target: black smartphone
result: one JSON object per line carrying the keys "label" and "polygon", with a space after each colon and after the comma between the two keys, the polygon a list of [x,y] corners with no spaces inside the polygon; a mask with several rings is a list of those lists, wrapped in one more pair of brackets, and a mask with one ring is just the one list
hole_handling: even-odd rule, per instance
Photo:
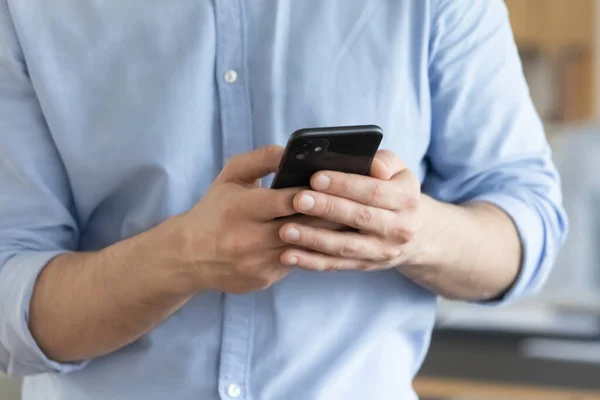
{"label": "black smartphone", "polygon": [[277,189],[296,187],[310,187],[310,179],[318,171],[326,170],[365,175],[369,174],[371,165],[383,137],[382,129],[375,125],[364,125],[360,126],[347,126],[303,129],[295,132],[289,138],[281,163],[270,188]]}

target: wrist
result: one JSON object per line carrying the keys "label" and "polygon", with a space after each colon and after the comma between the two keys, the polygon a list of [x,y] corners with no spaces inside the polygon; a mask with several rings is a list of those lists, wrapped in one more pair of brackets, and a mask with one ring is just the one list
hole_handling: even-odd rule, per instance
{"label": "wrist", "polygon": [[163,260],[163,264],[167,267],[168,280],[173,286],[175,290],[193,295],[208,290],[207,280],[203,273],[205,270],[203,261],[204,257],[202,246],[198,246],[197,236],[199,227],[196,226],[193,232],[189,229],[190,224],[187,218],[187,213],[169,218],[155,228],[159,247],[163,243],[164,249],[159,256]]}
{"label": "wrist", "polygon": [[451,205],[445,204],[434,199],[426,195],[422,195],[420,204],[421,224],[420,228],[412,241],[406,244],[406,259],[402,266],[411,267],[417,267],[421,268],[426,267],[432,268],[440,265],[449,263],[453,257],[453,253],[457,248],[454,246],[444,246],[444,239],[454,235],[454,229],[451,221],[452,215],[450,208],[458,208]]}
{"label": "wrist", "polygon": [[203,289],[195,272],[186,261],[184,252],[186,237],[181,221],[181,217],[177,216],[169,218],[160,224],[138,235],[109,247],[102,251],[102,255],[107,261],[120,259],[125,261],[127,265],[132,266],[137,265],[143,269],[142,273],[147,276],[147,282],[156,284],[154,289],[167,296],[192,296]]}

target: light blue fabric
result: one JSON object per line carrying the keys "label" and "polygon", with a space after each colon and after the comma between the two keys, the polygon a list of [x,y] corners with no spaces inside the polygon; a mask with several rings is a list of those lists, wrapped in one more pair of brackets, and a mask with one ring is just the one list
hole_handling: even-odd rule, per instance
{"label": "light blue fabric", "polygon": [[559,186],[542,127],[529,97],[503,2],[499,0],[306,0],[126,0],[0,0],[0,369],[14,376],[30,375],[24,381],[24,400],[128,399],[133,400],[238,398],[243,399],[415,399],[411,382],[426,353],[435,316],[435,296],[405,279],[396,270],[374,273],[350,272],[328,274],[297,271],[268,290],[241,296],[202,292],[150,334],[116,353],[77,365],[61,365],[45,358],[27,329],[28,306],[35,278],[48,260],[63,251],[94,251],[145,230],[197,203],[230,156],[272,143],[284,145],[289,134],[303,127],[378,123],[386,132],[382,147],[396,151],[423,182],[424,192],[446,202],[459,203],[481,200],[497,204],[514,218],[526,250],[520,279],[503,301],[510,301],[540,287],[566,231]]}

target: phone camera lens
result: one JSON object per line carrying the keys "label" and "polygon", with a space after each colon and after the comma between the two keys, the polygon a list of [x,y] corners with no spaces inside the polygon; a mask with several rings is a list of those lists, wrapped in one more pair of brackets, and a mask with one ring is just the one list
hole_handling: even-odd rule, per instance
{"label": "phone camera lens", "polygon": [[306,154],[304,153],[300,153],[296,155],[296,159],[300,160],[304,160],[306,158]]}

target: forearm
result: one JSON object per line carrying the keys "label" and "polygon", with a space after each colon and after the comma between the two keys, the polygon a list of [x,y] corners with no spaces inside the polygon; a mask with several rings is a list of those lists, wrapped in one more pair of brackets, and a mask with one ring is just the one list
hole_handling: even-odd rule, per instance
{"label": "forearm", "polygon": [[78,361],[108,354],[134,341],[164,320],[186,303],[193,294],[185,281],[185,274],[173,260],[169,240],[176,240],[169,225],[163,224],[147,232],[116,244],[98,252],[65,254],[57,257],[46,266],[37,280],[32,297],[29,323],[32,334],[44,352],[52,359],[62,362]]}
{"label": "forearm", "polygon": [[398,268],[404,275],[431,290],[447,298],[465,300],[486,300],[498,297],[510,287],[519,272],[522,254],[521,243],[515,226],[510,217],[498,208],[490,204],[480,203],[464,206],[456,206],[439,202],[423,194],[424,219],[422,229],[409,250],[416,255],[410,264]]}

